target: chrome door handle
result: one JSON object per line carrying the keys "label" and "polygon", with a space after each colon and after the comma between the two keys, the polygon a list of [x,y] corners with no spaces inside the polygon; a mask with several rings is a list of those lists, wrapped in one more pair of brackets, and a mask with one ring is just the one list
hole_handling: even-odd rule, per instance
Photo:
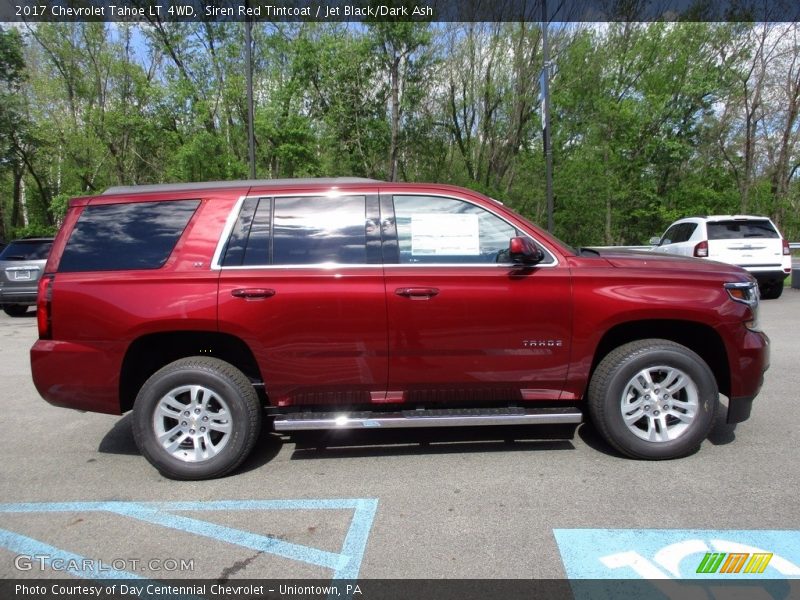
{"label": "chrome door handle", "polygon": [[277,293],[274,289],[258,288],[241,288],[237,289],[233,289],[231,292],[232,297],[243,298],[248,300],[255,299],[265,299],[273,296]]}
{"label": "chrome door handle", "polygon": [[407,288],[398,288],[395,290],[395,294],[400,296],[417,299],[429,299],[435,296],[439,293],[439,289],[426,287],[409,287]]}

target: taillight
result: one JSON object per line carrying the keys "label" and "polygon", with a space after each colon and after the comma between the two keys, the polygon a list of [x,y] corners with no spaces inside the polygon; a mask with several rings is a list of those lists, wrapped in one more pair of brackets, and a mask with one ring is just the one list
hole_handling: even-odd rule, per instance
{"label": "taillight", "polygon": [[696,257],[707,258],[709,254],[708,251],[708,241],[702,241],[695,246],[693,254]]}
{"label": "taillight", "polygon": [[791,249],[790,251],[789,243],[787,239],[783,239],[782,241],[783,249],[783,254],[784,256],[792,254],[791,253]]}
{"label": "taillight", "polygon": [[52,339],[52,320],[51,316],[52,290],[54,275],[43,275],[38,283],[37,300],[37,320],[39,339]]}

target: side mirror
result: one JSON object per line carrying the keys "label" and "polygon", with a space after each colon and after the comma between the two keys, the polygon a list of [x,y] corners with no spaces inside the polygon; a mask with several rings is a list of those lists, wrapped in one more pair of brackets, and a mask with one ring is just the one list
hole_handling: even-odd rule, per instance
{"label": "side mirror", "polygon": [[659,246],[660,244],[661,238],[657,236],[653,237],[650,237],[649,244],[653,246]]}
{"label": "side mirror", "polygon": [[529,265],[535,265],[542,261],[545,257],[544,252],[530,239],[526,237],[515,237],[510,239],[509,248],[509,257],[514,264]]}

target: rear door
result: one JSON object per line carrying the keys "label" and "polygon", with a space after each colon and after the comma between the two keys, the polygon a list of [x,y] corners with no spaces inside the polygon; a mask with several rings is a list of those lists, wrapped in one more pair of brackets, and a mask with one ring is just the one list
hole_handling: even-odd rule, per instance
{"label": "rear door", "polygon": [[783,245],[781,237],[769,219],[738,218],[707,222],[707,230],[710,259],[737,265],[747,268],[781,268],[783,256]]}
{"label": "rear door", "polygon": [[220,328],[245,340],[256,355],[272,405],[340,405],[369,403],[373,397],[384,398],[387,375],[386,302],[380,253],[380,234],[377,197],[362,194],[320,195],[253,196],[242,200],[228,241],[220,256],[219,317]]}
{"label": "rear door", "polygon": [[508,221],[475,202],[455,197],[398,194],[381,198],[384,233],[388,240],[384,247],[389,336],[389,377],[387,400],[429,404],[550,399],[559,398],[566,376],[570,351],[571,325],[571,289],[569,269],[549,253],[541,265],[527,269],[516,268],[507,261],[509,239],[522,233]]}

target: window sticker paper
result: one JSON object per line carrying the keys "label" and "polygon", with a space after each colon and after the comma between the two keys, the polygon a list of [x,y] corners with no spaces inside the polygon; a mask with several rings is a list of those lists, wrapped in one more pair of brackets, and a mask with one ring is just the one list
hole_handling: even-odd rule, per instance
{"label": "window sticker paper", "polygon": [[475,214],[451,214],[420,213],[412,215],[411,221],[411,251],[413,256],[476,256],[480,255],[479,226],[479,216]]}

